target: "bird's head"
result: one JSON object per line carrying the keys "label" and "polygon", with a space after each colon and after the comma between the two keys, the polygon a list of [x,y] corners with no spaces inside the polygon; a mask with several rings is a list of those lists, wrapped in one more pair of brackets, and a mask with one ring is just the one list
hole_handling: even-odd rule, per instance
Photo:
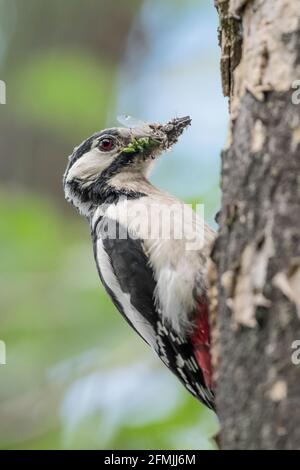
{"label": "bird's head", "polygon": [[166,124],[150,123],[133,128],[117,127],[103,130],[94,134],[76,147],[70,157],[63,181],[66,199],[78,208],[84,215],[88,215],[92,208],[110,198],[115,198],[121,195],[132,197],[137,193],[142,192],[143,182],[151,164],[158,155],[172,146],[176,142],[183,131],[191,122],[190,117],[174,118]]}

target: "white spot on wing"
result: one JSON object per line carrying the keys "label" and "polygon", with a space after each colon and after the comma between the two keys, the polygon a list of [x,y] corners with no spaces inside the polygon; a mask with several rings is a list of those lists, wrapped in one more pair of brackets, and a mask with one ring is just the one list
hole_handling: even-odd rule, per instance
{"label": "white spot on wing", "polygon": [[176,364],[178,368],[183,368],[185,364],[185,362],[181,355],[179,354],[177,354],[176,360]]}

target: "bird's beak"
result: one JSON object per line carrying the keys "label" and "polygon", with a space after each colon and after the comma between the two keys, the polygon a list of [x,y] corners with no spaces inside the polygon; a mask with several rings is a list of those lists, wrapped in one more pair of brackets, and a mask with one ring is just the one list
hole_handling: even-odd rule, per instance
{"label": "bird's beak", "polygon": [[124,150],[123,148],[123,153],[134,153],[138,152],[145,155],[151,155],[154,159],[156,153],[169,148],[176,143],[178,139],[183,132],[185,128],[191,124],[191,118],[187,116],[180,118],[175,118],[165,124],[153,123],[149,123],[146,128],[137,128],[131,129],[132,140]]}
{"label": "bird's beak", "polygon": [[177,142],[178,139],[183,132],[185,128],[189,126],[191,123],[191,119],[188,115],[184,117],[180,118],[175,118],[167,123],[163,125],[158,125],[157,130],[163,133],[166,137],[165,148],[169,148],[170,147]]}

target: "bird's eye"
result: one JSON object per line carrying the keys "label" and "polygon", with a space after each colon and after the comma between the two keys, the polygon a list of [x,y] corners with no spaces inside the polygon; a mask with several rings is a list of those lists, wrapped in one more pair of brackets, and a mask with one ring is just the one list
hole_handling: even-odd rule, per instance
{"label": "bird's eye", "polygon": [[111,150],[114,148],[115,144],[115,140],[109,137],[105,137],[99,140],[98,148],[102,151],[106,152]]}

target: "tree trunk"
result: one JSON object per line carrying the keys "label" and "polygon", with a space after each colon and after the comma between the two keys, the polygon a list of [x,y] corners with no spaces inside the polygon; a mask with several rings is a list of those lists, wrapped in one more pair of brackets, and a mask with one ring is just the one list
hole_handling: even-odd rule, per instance
{"label": "tree trunk", "polygon": [[228,141],[222,153],[222,206],[219,221],[219,234],[213,250],[210,274],[212,280],[210,292],[212,303],[218,298],[213,314],[213,360],[216,368],[217,406],[221,424],[221,447],[227,449],[300,449],[300,215],[300,101],[299,82],[295,82],[300,76],[300,0],[215,0],[220,19],[221,70],[223,90],[230,101],[230,120]]}

